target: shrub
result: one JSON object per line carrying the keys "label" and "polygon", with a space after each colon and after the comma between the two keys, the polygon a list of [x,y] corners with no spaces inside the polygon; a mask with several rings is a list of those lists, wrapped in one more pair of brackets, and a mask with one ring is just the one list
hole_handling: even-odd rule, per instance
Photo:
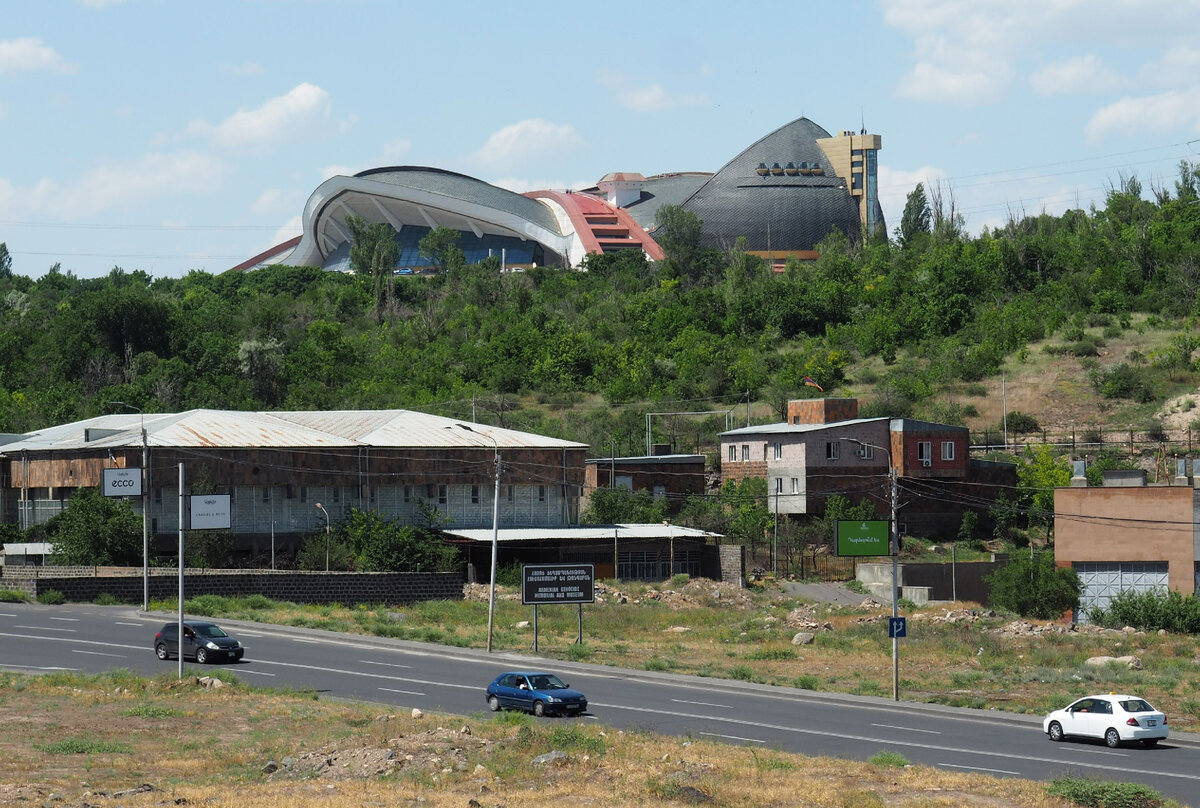
{"label": "shrub", "polygon": [[1078,608],[1083,586],[1078,575],[1072,568],[1055,568],[1052,553],[1042,553],[1031,559],[1023,554],[1017,557],[985,579],[991,587],[990,602],[994,608],[1010,611],[1022,616],[1040,619],[1060,618],[1066,610]]}
{"label": "shrub", "polygon": [[18,590],[10,589],[0,589],[0,602],[15,603],[20,603],[25,601],[25,597],[24,593]]}
{"label": "shrub", "polygon": [[108,592],[99,593],[93,600],[93,604],[105,606],[119,605],[121,602],[116,596]]}
{"label": "shrub", "polygon": [[1154,789],[1140,784],[1102,781],[1071,776],[1064,776],[1054,779],[1046,791],[1051,796],[1064,798],[1081,805],[1096,808],[1156,808],[1165,804],[1163,797]]}
{"label": "shrub", "polygon": [[1040,431],[1040,425],[1034,416],[1017,411],[1010,411],[1007,417],[1007,429],[1011,432],[1019,434],[1033,433]]}
{"label": "shrub", "polygon": [[869,758],[869,762],[877,766],[881,766],[901,768],[909,765],[909,761],[904,756],[899,753],[885,750],[877,753]]}
{"label": "shrub", "polygon": [[1096,607],[1088,611],[1089,620],[1095,624],[1111,628],[1120,628],[1128,626],[1147,631],[1165,630],[1173,633],[1186,634],[1200,633],[1200,599],[1193,595],[1184,595],[1175,590],[1152,589],[1147,591],[1124,590],[1117,594],[1106,608]]}
{"label": "shrub", "polygon": [[1147,438],[1152,441],[1159,442],[1166,442],[1168,438],[1166,430],[1161,421],[1153,421],[1146,429]]}
{"label": "shrub", "polygon": [[854,579],[849,581],[845,584],[845,588],[849,591],[858,594],[865,595],[869,593],[865,585],[861,581]]}
{"label": "shrub", "polygon": [[48,589],[38,594],[37,602],[48,605],[60,605],[65,603],[66,599],[62,592],[54,589]]}

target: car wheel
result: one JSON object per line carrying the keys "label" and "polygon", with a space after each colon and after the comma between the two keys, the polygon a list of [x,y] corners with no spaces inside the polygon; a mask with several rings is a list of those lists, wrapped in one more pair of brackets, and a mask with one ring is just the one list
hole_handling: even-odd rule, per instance
{"label": "car wheel", "polygon": [[155,652],[158,659],[163,660],[169,660],[169,653],[164,643],[160,643],[155,647]]}
{"label": "car wheel", "polygon": [[493,712],[498,712],[501,707],[499,700],[495,695],[489,697],[488,702],[489,709]]}
{"label": "car wheel", "polygon": [[1049,725],[1048,734],[1051,741],[1060,742],[1064,739],[1064,733],[1060,723],[1055,721]]}
{"label": "car wheel", "polygon": [[535,701],[533,707],[533,714],[538,717],[543,717],[545,714],[545,706],[543,702],[539,701]]}
{"label": "car wheel", "polygon": [[207,653],[206,649],[202,648],[198,648],[195,653],[195,657],[196,663],[202,665],[206,664],[207,660]]}
{"label": "car wheel", "polygon": [[1104,740],[1106,745],[1110,748],[1116,748],[1120,746],[1121,740],[1118,731],[1114,728],[1109,728],[1105,733]]}
{"label": "car wheel", "polygon": [[1141,743],[1146,748],[1151,748],[1155,747],[1158,743],[1159,739],[1154,738],[1150,739],[1143,739]]}

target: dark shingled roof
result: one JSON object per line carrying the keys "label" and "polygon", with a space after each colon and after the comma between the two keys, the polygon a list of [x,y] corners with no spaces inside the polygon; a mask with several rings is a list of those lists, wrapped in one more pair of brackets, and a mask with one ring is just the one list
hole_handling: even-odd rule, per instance
{"label": "dark shingled roof", "polygon": [[[856,203],[846,188],[847,180],[834,174],[828,159],[815,140],[830,137],[828,132],[807,118],[800,118],[761,138],[728,163],[681,205],[696,214],[703,222],[702,244],[719,248],[732,247],[737,238],[745,236],[748,250],[810,250],[836,227],[853,240],[858,240],[860,229]],[[757,175],[759,163],[785,165],[789,162],[817,164],[826,170],[824,175]]]}

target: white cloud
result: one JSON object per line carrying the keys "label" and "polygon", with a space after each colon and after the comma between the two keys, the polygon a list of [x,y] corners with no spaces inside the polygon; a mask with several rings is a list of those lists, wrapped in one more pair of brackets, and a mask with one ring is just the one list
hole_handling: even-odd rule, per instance
{"label": "white cloud", "polygon": [[74,72],[75,66],[68,63],[55,51],[37,38],[20,38],[12,40],[0,41],[0,73],[22,70],[48,70],[61,73]]}
{"label": "white cloud", "polygon": [[146,201],[169,194],[176,195],[213,192],[221,187],[228,172],[227,167],[214,156],[190,151],[170,154],[149,154],[132,161],[107,163],[92,169],[76,181],[65,185],[45,178],[31,188],[19,188],[0,178],[0,215],[27,217],[35,213],[78,221],[108,210]]}
{"label": "white cloud", "polygon": [[1176,47],[1166,51],[1162,58],[1146,63],[1138,73],[1143,84],[1160,87],[1187,86],[1195,84],[1200,73],[1200,50],[1188,47]]}
{"label": "white cloud", "polygon": [[412,143],[410,139],[398,138],[387,142],[383,147],[383,156],[386,162],[393,162],[406,154],[412,149]]}
{"label": "white cloud", "polygon": [[570,182],[559,179],[552,179],[540,180],[512,177],[505,177],[490,181],[494,185],[518,193],[523,193],[534,190],[578,190],[595,185],[595,181],[578,180],[574,182]]}
{"label": "white cloud", "polygon": [[251,210],[259,215],[280,214],[296,210],[303,202],[300,194],[294,191],[286,191],[279,189],[265,189],[251,205]]}
{"label": "white cloud", "polygon": [[877,171],[879,198],[889,230],[899,226],[908,196],[918,183],[923,183],[927,199],[929,199],[931,187],[946,180],[946,172],[941,168],[926,166],[910,171],[895,169],[880,164]]}
{"label": "white cloud", "polygon": [[634,84],[631,79],[618,71],[601,70],[597,77],[600,84],[612,90],[618,103],[622,106],[638,111],[653,112],[683,106],[691,106],[707,103],[705,96],[684,94],[673,95],[668,93],[661,84],[655,83],[639,86]]}
{"label": "white cloud", "polygon": [[[1076,89],[1095,89],[1098,81],[1112,86],[1123,78],[1116,65],[1105,65],[1105,72],[1084,83],[1074,71],[1080,67],[1075,58],[1041,70],[1029,60],[1045,53],[1073,54],[1104,50],[1119,41],[1122,54],[1190,48],[1200,24],[1200,3],[1170,0],[881,0],[885,23],[912,38],[914,67],[897,84],[900,95],[921,100],[942,100],[958,104],[995,101],[1011,88],[1013,77],[1028,73],[1035,89],[1048,95],[1055,74],[1070,80]],[[1131,81],[1133,69],[1124,71],[1125,82]]]}
{"label": "white cloud", "polygon": [[276,232],[270,245],[263,249],[267,249],[302,234],[303,227],[302,222],[302,216],[296,215],[278,230]]}
{"label": "white cloud", "polygon": [[249,61],[239,64],[227,64],[223,66],[223,69],[230,74],[238,76],[249,76],[262,75],[265,71],[264,67],[259,63],[254,61]]}
{"label": "white cloud", "polygon": [[1030,76],[1030,83],[1036,93],[1044,96],[1068,94],[1102,92],[1123,86],[1128,83],[1116,72],[1106,67],[1100,58],[1094,54],[1087,55],[1045,65]]}
{"label": "white cloud", "polygon": [[1134,98],[1125,97],[1096,111],[1085,127],[1085,134],[1089,143],[1096,143],[1111,135],[1144,135],[1153,132],[1188,130],[1192,132],[1200,132],[1200,85],[1184,90],[1173,90],[1159,94]]}
{"label": "white cloud", "polygon": [[582,139],[574,127],[568,124],[557,124],[541,119],[528,119],[506,127],[492,134],[484,146],[471,155],[470,159],[493,170],[498,170],[521,165],[532,158],[544,163],[548,154],[567,151],[581,144]]}
{"label": "white cloud", "polygon": [[[332,104],[329,94],[320,87],[303,82],[284,95],[269,99],[259,107],[250,109],[243,108],[214,126],[204,121],[195,121],[188,125],[188,134],[209,138],[217,146],[230,149],[267,147],[281,142],[299,139],[314,133],[320,134],[329,131]],[[347,122],[338,122],[337,129],[347,126]]]}
{"label": "white cloud", "polygon": [[970,105],[981,103],[995,99],[1009,80],[1006,72],[989,72],[944,69],[929,63],[922,62],[915,65],[912,71],[899,82],[898,91],[901,96],[915,100]]}
{"label": "white cloud", "polygon": [[322,182],[336,176],[344,176],[351,177],[360,171],[365,170],[366,166],[354,166],[347,164],[332,164],[321,168],[319,172]]}

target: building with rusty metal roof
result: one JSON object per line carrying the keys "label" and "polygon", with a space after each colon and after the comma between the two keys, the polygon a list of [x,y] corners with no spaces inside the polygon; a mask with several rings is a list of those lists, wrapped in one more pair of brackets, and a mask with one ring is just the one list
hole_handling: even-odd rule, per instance
{"label": "building with rusty metal roof", "polygon": [[[242,412],[199,409],[178,413],[126,413],[106,415],[9,437],[0,447],[3,484],[0,488],[0,521],[25,528],[46,522],[64,508],[79,489],[100,486],[105,469],[146,469],[145,500],[152,536],[162,537],[164,546],[178,530],[180,465],[184,474],[184,493],[229,494],[231,528],[241,545],[255,556],[271,537],[296,538],[341,520],[353,509],[369,510],[400,523],[464,529],[492,526],[496,468],[500,466],[499,524],[509,528],[553,527],[576,523],[584,475],[585,444],[406,410],[309,412]],[[132,497],[130,505],[140,514],[143,500]]]}

